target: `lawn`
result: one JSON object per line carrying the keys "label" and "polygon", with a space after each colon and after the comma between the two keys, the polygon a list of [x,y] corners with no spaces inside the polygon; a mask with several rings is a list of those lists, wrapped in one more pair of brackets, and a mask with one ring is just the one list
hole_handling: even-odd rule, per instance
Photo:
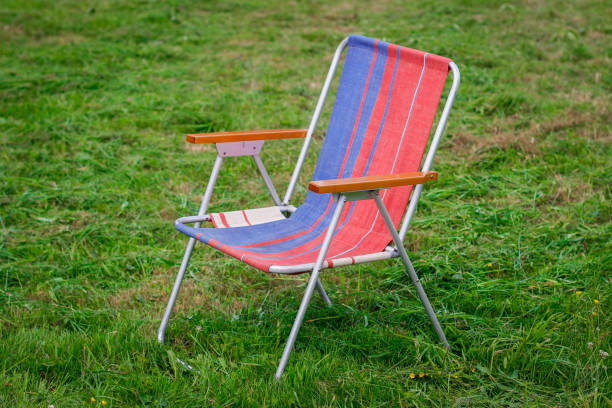
{"label": "lawn", "polygon": [[[612,407],[612,323],[612,10],[608,1],[498,1],[378,2],[146,1],[3,0],[0,7],[0,407],[405,406],[551,406]],[[157,344],[156,333],[187,239],[172,226],[176,217],[195,214],[216,154],[211,147],[191,148],[184,142],[184,133],[265,128],[306,128],[336,45],[352,32],[451,57],[462,71],[462,84],[434,166],[441,178],[425,187],[406,245],[455,352],[442,348],[399,260],[337,269],[321,274],[335,306],[328,308],[315,295],[282,382],[272,378],[305,286],[307,275],[280,278],[267,275],[201,245],[196,248],[164,345]],[[251,159],[226,160],[212,203],[212,211],[271,205]],[[301,144],[297,140],[267,142],[262,155],[280,192],[285,189]],[[293,202],[303,200],[330,113],[328,103]]]}

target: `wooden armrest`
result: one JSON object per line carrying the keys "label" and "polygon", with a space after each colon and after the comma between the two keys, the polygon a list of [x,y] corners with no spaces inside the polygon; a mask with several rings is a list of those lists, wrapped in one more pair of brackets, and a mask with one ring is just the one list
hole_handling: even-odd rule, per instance
{"label": "wooden armrest", "polygon": [[234,142],[278,139],[299,138],[303,138],[306,136],[307,130],[303,129],[278,129],[276,130],[256,130],[242,131],[222,132],[195,134],[186,134],[186,141],[194,144],[215,143]]}
{"label": "wooden armrest", "polygon": [[360,177],[312,181],[309,184],[309,190],[319,194],[328,193],[333,193],[380,189],[399,186],[422,184],[428,181],[437,180],[439,174],[434,171],[429,171],[425,173],[418,172]]}

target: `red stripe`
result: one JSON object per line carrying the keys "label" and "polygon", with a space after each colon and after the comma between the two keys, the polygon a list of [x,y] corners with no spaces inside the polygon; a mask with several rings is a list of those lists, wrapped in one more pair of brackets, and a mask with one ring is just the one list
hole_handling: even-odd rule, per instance
{"label": "red stripe", "polygon": [[213,214],[210,214],[210,221],[213,225],[215,228],[219,228],[219,227],[215,221],[214,218]]}
{"label": "red stripe", "polygon": [[199,237],[203,234],[199,233],[196,235],[196,240],[199,240]]}
{"label": "red stripe", "polygon": [[351,264],[355,264],[355,262],[356,262],[354,257],[351,256],[350,258],[351,260]]}
{"label": "red stripe", "polygon": [[225,227],[229,227],[229,225],[225,217],[224,213],[219,213],[219,216],[222,223]]}
{"label": "red stripe", "polygon": [[248,219],[247,216],[246,212],[243,210],[242,209],[242,214],[245,220],[248,225],[252,225],[251,224]]}

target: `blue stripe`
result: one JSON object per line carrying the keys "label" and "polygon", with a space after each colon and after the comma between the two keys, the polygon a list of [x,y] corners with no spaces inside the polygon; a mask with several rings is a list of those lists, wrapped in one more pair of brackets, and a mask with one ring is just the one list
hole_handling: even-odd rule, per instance
{"label": "blue stripe", "polygon": [[[379,93],[387,57],[387,46],[380,47],[375,60],[359,123],[356,123],[360,105],[363,96],[374,54],[374,42],[368,49],[349,46],[334,106],[325,138],[312,180],[334,179],[339,177],[340,168],[346,154],[355,125],[357,129],[345,168],[351,172],[359,152],[372,111]],[[304,210],[301,206],[291,217],[311,226],[326,208],[332,195],[308,192],[306,197]],[[334,213],[332,208],[329,213]],[[325,225],[329,224],[330,218]]]}
{"label": "blue stripe", "polygon": [[[384,113],[372,147],[370,153],[363,175],[365,176],[370,166],[387,117],[388,111],[390,104],[393,89],[399,63],[400,47],[398,47],[395,65],[389,89]],[[356,202],[351,202],[351,206],[346,219],[335,231],[334,236],[344,227],[350,219],[355,206]],[[319,249],[323,244],[319,244],[309,250],[299,254],[298,256],[307,254]],[[297,255],[292,255],[290,256],[273,258],[279,260],[295,257]],[[352,169],[351,171],[348,175],[352,174]],[[345,169],[344,175],[347,174]],[[416,91],[418,93],[418,87]],[[373,109],[373,105],[370,113]],[[365,128],[367,128],[366,124]]]}
{"label": "blue stripe", "polygon": [[[322,245],[322,243],[316,245],[310,249],[296,254],[271,258],[267,257],[262,257],[250,254],[248,254],[249,258],[266,260],[264,259],[273,260],[282,260],[302,256],[313,252],[319,249]],[[341,230],[343,226],[346,225],[349,220],[355,206],[356,202],[351,202],[350,204],[351,206],[349,212],[345,221],[341,225],[337,227],[333,235],[334,238]],[[272,249],[269,251],[256,251],[262,253],[269,253],[282,252],[275,250],[278,248],[274,245],[266,248]]]}
{"label": "blue stripe", "polygon": [[[387,46],[384,42],[385,46],[378,50],[367,91],[365,89],[375,49],[349,48],[342,75],[331,120],[313,179],[324,179],[337,178],[356,122],[360,104],[353,101],[363,99],[364,92],[366,93],[360,119],[355,134],[345,169],[352,169],[359,153],[371,115],[379,93],[387,59]],[[264,253],[282,252],[310,242],[324,233],[331,221],[336,204],[334,203],[328,212],[315,228],[307,233],[298,237],[269,246],[250,248],[249,251]],[[321,195],[309,192],[304,203],[290,218],[306,226],[301,232],[308,229],[326,209],[331,198],[330,194]],[[352,120],[348,119],[346,113],[346,106],[354,106],[349,115]],[[353,82],[356,75],[363,83],[357,87]],[[352,215],[355,206],[351,205],[348,216]],[[270,239],[277,239],[282,236],[276,233]],[[256,242],[264,242],[268,239],[261,237]],[[240,246],[245,244],[235,244],[231,246]],[[346,220],[338,229],[345,225]]]}
{"label": "blue stripe", "polygon": [[[359,110],[359,103],[354,103],[355,99],[362,100],[374,55],[374,48],[367,50],[350,46],[348,50],[340,82],[332,115],[313,179],[327,179],[336,178],[349,143]],[[236,229],[200,229],[202,240],[206,242],[213,238],[222,242],[231,242],[231,246],[242,246],[276,239],[297,234],[309,229],[325,210],[331,198],[330,194],[316,194],[309,192],[305,202],[290,218],[290,224],[286,220]],[[318,237],[325,231],[331,220],[335,206],[333,204],[328,213],[312,231],[297,238],[272,245],[270,249],[266,247],[249,248],[248,251],[261,252],[278,252],[289,249]],[[372,75],[362,111],[362,123],[364,116],[369,118],[370,113],[369,100],[378,94],[380,86],[377,73],[384,65],[385,58],[376,57],[372,71]]]}
{"label": "blue stripe", "polygon": [[[349,40],[349,46],[330,122],[313,178],[315,180],[337,178],[353,132],[374,55],[374,40],[363,37],[352,36]],[[201,232],[200,240],[207,243],[214,239],[226,245],[243,246],[293,235],[308,230],[326,209],[330,199],[330,194],[321,195],[308,192],[305,203],[289,219],[251,226],[227,229],[201,228],[197,229],[177,224],[178,231],[194,237]],[[374,62],[370,81],[353,141],[342,177],[348,177],[353,173],[379,93],[388,57],[388,43],[378,42],[378,55]],[[283,252],[312,241],[325,232],[331,220],[335,206],[335,202],[327,214],[312,231],[297,238],[263,247],[245,249],[250,252],[269,253]],[[398,67],[399,50],[395,65],[384,114],[368,159],[364,175],[368,171],[387,117],[390,99]],[[336,235],[348,222],[356,206],[352,201],[346,220],[337,228]],[[301,255],[316,251],[321,245],[317,245]]]}

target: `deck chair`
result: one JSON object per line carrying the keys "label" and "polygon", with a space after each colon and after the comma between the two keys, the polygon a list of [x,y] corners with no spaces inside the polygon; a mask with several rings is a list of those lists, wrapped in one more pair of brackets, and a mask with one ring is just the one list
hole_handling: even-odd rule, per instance
{"label": "deck chair", "polygon": [[[403,245],[403,240],[414,213],[425,182],[437,179],[437,173],[430,169],[460,82],[459,69],[450,59],[354,34],[343,40],[337,48],[311,121],[307,130],[291,129],[230,132],[187,135],[187,141],[193,143],[215,143],[218,154],[197,216],[178,218],[175,223],[176,229],[190,238],[158,332],[158,341],[162,342],[195,242],[200,241],[262,271],[275,274],[294,274],[310,272],[309,280],[275,375],[278,380],[282,376],[315,288],[327,304],[332,305],[320,279],[322,269],[376,261],[398,257],[402,260],[440,340],[450,350],[448,342]],[[276,205],[266,208],[210,214],[206,213],[224,157],[252,156]],[[290,202],[335,72],[344,50],[346,55],[331,118],[305,202],[296,209]],[[279,198],[259,155],[265,140],[282,138],[305,138],[283,201]],[[436,112],[449,70],[453,72],[453,82],[424,161],[421,165]],[[212,222],[213,228],[201,228],[201,222]]]}

